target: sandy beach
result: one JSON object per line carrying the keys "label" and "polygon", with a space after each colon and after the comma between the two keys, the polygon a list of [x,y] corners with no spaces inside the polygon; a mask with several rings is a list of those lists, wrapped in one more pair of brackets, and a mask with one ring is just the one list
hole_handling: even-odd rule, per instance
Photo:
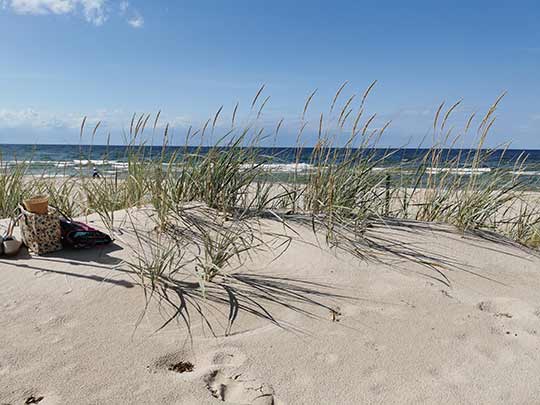
{"label": "sandy beach", "polygon": [[297,1],[0,0],[0,230],[0,405],[540,405],[540,1]]}
{"label": "sandy beach", "polygon": [[0,85],[0,405],[536,405],[540,403],[540,2],[466,1],[294,1],[0,0]]}
{"label": "sandy beach", "polygon": [[[226,302],[200,301],[212,323],[216,337],[194,309],[190,309],[191,339],[181,318],[160,329],[172,310],[153,299],[142,319],[145,302],[143,291],[123,261],[130,258],[129,226],[117,212],[121,234],[115,243],[105,248],[79,251],[66,250],[41,257],[31,257],[24,250],[14,259],[0,259],[0,404],[216,404],[221,403],[250,404],[469,403],[531,404],[540,401],[540,376],[537,372],[540,355],[540,255],[511,243],[491,242],[480,236],[460,233],[448,226],[411,222],[379,223],[369,229],[367,237],[372,243],[373,259],[361,260],[340,249],[334,251],[320,244],[308,228],[296,225],[297,234],[287,252],[275,259],[268,253],[258,254],[230,274],[252,280],[253,290],[245,290],[244,301],[256,291],[269,298],[257,301],[275,321],[264,319],[241,308],[229,331],[227,319],[230,309]],[[261,227],[271,229],[280,226],[264,220]],[[99,226],[98,216],[89,216],[89,222]]]}

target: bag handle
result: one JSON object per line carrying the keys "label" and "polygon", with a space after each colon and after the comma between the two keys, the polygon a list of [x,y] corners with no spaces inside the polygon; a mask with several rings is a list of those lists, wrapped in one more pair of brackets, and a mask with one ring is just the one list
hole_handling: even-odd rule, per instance
{"label": "bag handle", "polygon": [[18,208],[16,208],[13,212],[12,216],[10,218],[7,230],[3,236],[4,239],[11,238],[13,234],[14,228],[16,224],[23,215],[22,212],[18,213]]}
{"label": "bag handle", "polygon": [[[21,204],[19,204],[18,208],[20,212],[20,216],[24,221],[25,225],[30,228],[30,224],[28,222],[28,214],[32,214],[30,212],[26,210],[24,206]],[[36,230],[35,227],[32,227],[35,234]]]}
{"label": "bag handle", "polygon": [[49,204],[50,207],[54,209],[68,222],[73,222],[73,219],[69,216],[64,213],[61,209],[56,206],[52,205]]}

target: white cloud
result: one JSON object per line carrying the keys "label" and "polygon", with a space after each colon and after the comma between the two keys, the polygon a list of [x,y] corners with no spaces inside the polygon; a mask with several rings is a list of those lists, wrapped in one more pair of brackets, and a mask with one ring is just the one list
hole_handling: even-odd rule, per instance
{"label": "white cloud", "polygon": [[125,16],[126,18],[126,22],[132,27],[137,29],[142,27],[144,24],[144,18],[137,9],[133,8],[127,0],[122,0],[119,5],[120,15]]}
{"label": "white cloud", "polygon": [[108,18],[106,10],[106,0],[78,0],[81,4],[83,9],[86,20],[98,26],[103,24]]}
{"label": "white cloud", "polygon": [[[74,131],[78,133],[84,116],[87,115],[86,128],[93,128],[99,120],[101,123],[100,128],[116,131],[129,127],[133,114],[120,109],[114,109],[110,110],[102,109],[87,114],[71,112],[61,113],[43,110],[37,110],[32,108],[16,109],[5,109],[0,109],[0,129],[32,129],[36,130],[57,129],[65,129]],[[186,116],[171,115],[162,113],[157,127],[163,129],[167,123],[172,127],[187,127],[190,121]],[[154,116],[148,121],[153,123]],[[136,120],[141,116],[136,115]]]}
{"label": "white cloud", "polygon": [[73,12],[75,5],[75,0],[10,0],[12,1],[7,0],[4,5],[4,7],[9,7],[19,14],[37,14],[39,15],[52,13],[57,14],[64,14]]}
{"label": "white cloud", "polygon": [[134,16],[128,19],[127,22],[130,25],[134,28],[141,28],[144,24],[144,20],[142,16],[137,12],[135,12]]}
{"label": "white cloud", "polygon": [[80,125],[82,119],[81,115],[71,113],[65,114],[59,114],[48,111],[40,111],[30,108],[24,109],[0,109],[0,128],[27,128],[40,129],[63,128],[75,128]]}
{"label": "white cloud", "polygon": [[125,0],[123,0],[122,2],[121,0],[119,7],[121,15],[122,14],[123,14],[128,10],[129,6],[129,2]]}
{"label": "white cloud", "polygon": [[[2,8],[11,10],[17,14],[26,15],[41,15],[54,14],[58,15],[67,14],[78,14],[83,16],[85,20],[97,26],[103,25],[109,18],[111,11],[110,2],[116,0],[0,0],[0,4]],[[135,9],[129,14],[128,23],[135,28],[140,28],[145,23],[142,15]],[[123,0],[118,3],[119,15],[126,16],[130,8],[129,1]]]}
{"label": "white cloud", "polygon": [[0,109],[0,127],[5,128],[57,128],[66,126],[67,122],[57,118],[54,114],[48,113],[42,113],[30,108],[17,110]]}

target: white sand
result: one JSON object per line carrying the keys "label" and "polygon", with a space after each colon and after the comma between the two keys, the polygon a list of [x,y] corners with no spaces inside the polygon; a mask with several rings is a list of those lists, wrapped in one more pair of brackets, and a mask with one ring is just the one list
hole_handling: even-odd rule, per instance
{"label": "white sand", "polygon": [[[361,261],[341,251],[336,253],[297,241],[274,263],[264,254],[237,271],[260,276],[259,283],[268,287],[281,303],[301,308],[312,315],[260,301],[281,322],[281,327],[241,311],[229,336],[223,336],[229,307],[217,303],[214,309],[217,339],[191,308],[193,345],[182,322],[169,324],[165,329],[156,332],[166,317],[155,303],[135,330],[145,302],[142,290],[123,266],[112,268],[131,253],[121,246],[89,251],[64,251],[49,256],[32,258],[23,253],[17,259],[0,259],[0,404],[23,404],[32,396],[40,405],[57,404],[217,404],[222,403],[291,404],[357,404],[366,403],[529,404],[540,403],[540,258],[520,248],[463,236],[446,228],[420,225],[396,228],[374,228],[369,237],[383,239],[386,249],[423,257],[424,266],[389,252],[380,255],[382,262]],[[194,363],[194,371],[180,374],[166,368],[181,361]],[[297,301],[306,296],[337,311],[319,305]],[[278,281],[269,277],[288,277],[305,282]],[[313,241],[310,231],[300,230],[303,239]],[[450,287],[443,284],[438,269],[450,280]],[[328,297],[335,293],[352,298]],[[304,288],[290,292],[293,285]]]}

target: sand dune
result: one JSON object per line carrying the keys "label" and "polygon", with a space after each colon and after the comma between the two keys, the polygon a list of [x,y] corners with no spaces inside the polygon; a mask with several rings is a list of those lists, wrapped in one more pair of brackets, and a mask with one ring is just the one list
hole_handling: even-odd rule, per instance
{"label": "sand dune", "polygon": [[[145,301],[142,288],[122,260],[131,258],[127,228],[114,245],[103,249],[61,252],[43,257],[29,257],[24,251],[15,259],[0,259],[0,404],[214,404],[225,403],[252,404],[468,403],[534,404],[540,402],[540,257],[511,243],[493,242],[479,236],[459,234],[449,227],[411,223],[376,224],[368,233],[374,258],[362,261],[345,251],[319,247],[310,230],[295,224],[298,235],[288,250],[275,260],[267,254],[260,254],[233,273],[251,286],[240,299],[246,305],[256,292],[268,298],[256,301],[275,319],[275,323],[240,308],[233,326],[228,328],[229,306],[217,298],[201,303],[214,327],[215,337],[195,310],[191,309],[191,340],[181,319],[158,330],[172,314],[170,309],[153,301],[141,321]],[[271,229],[279,225],[269,221],[262,225]]]}

